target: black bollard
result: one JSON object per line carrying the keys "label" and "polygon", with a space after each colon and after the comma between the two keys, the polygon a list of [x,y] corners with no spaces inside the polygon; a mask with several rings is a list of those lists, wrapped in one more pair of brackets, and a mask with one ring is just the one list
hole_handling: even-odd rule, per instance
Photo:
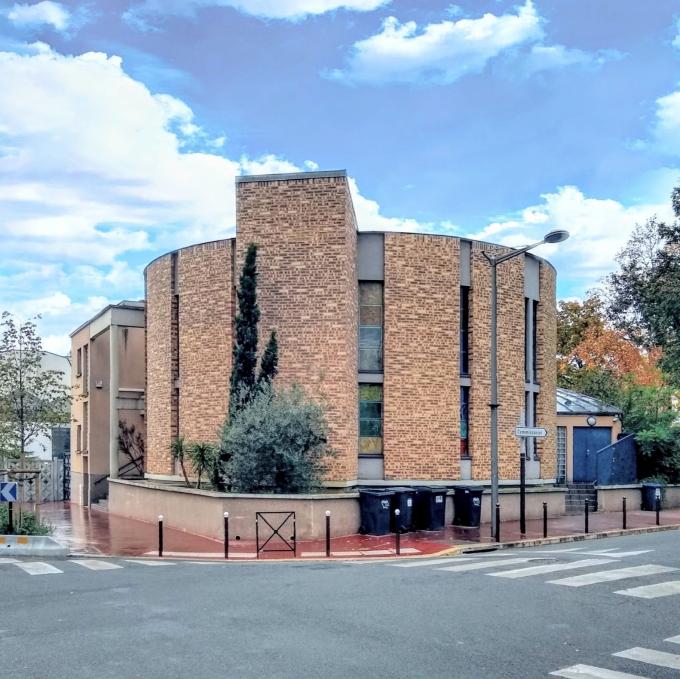
{"label": "black bollard", "polygon": [[585,519],[585,523],[584,530],[585,534],[588,534],[589,530],[589,501],[585,499],[584,508],[585,513],[584,515]]}
{"label": "black bollard", "polygon": [[164,518],[163,515],[159,515],[158,518],[158,556],[161,557],[163,556],[163,522]]}
{"label": "black bollard", "polygon": [[401,532],[400,515],[400,509],[395,509],[395,546],[396,556],[400,555],[400,536]]}
{"label": "black bollard", "polygon": [[548,503],[543,501],[543,537],[546,538],[548,537]]}
{"label": "black bollard", "polygon": [[325,533],[326,541],[326,557],[331,557],[331,545],[330,530],[331,512],[327,510],[325,514],[326,520],[326,535]]}
{"label": "black bollard", "polygon": [[496,521],[496,542],[499,543],[500,541],[501,532],[500,513],[500,503],[496,503],[495,511]]}
{"label": "black bollard", "polygon": [[658,495],[655,500],[656,522],[656,526],[660,526],[660,515],[661,503],[661,499]]}
{"label": "black bollard", "polygon": [[626,497],[622,497],[622,526],[623,530],[627,530],[627,502]]}
{"label": "black bollard", "polygon": [[11,534],[14,532],[13,517],[13,502],[9,502],[8,505],[8,533]]}
{"label": "black bollard", "polygon": [[227,559],[229,558],[229,513],[225,511],[223,516],[224,520],[224,558]]}

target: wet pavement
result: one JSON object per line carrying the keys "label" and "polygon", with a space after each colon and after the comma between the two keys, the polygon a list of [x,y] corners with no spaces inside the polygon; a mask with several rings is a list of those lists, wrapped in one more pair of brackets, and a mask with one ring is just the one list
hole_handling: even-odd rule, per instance
{"label": "wet pavement", "polygon": [[[88,509],[66,503],[48,503],[41,506],[41,519],[53,527],[53,535],[58,541],[68,544],[73,554],[97,554],[127,556],[150,556],[158,553],[158,525],[113,515],[96,509]],[[479,528],[463,528],[448,526],[442,531],[420,531],[400,535],[401,554],[433,554],[457,545],[492,543],[490,525],[484,524]],[[219,541],[166,527],[163,532],[164,556],[176,557],[224,558],[224,543]],[[383,556],[394,555],[396,546],[395,534],[381,536],[352,535],[332,538],[331,545],[332,555],[340,558]],[[556,537],[584,534],[584,516],[580,514],[549,518],[548,523],[548,537]],[[543,520],[528,520],[526,535],[521,535],[518,521],[501,522],[501,541],[508,542],[543,537]],[[589,533],[621,530],[623,518],[620,512],[592,512],[589,517]],[[297,557],[324,557],[326,548],[325,539],[298,541],[296,547]],[[255,558],[258,552],[254,541],[230,540],[229,553],[231,558]],[[629,511],[627,515],[627,529],[655,526],[655,512]],[[267,545],[267,549],[284,551],[269,551],[260,554],[260,558],[291,558],[293,554],[284,543],[276,539]],[[660,525],[680,525],[680,508],[661,512]]]}

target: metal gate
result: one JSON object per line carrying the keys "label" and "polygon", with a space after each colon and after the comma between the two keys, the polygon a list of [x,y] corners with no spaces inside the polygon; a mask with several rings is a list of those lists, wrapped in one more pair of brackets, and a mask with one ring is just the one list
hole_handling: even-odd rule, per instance
{"label": "metal gate", "polygon": [[[296,557],[296,525],[295,512],[256,512],[256,534],[257,558],[260,558],[260,552],[292,552]],[[267,548],[270,543],[281,546]],[[291,533],[292,530],[292,535],[288,538],[283,536]],[[261,543],[261,539],[268,533],[268,535]],[[286,531],[283,535],[280,531]],[[261,528],[264,535],[261,535]]]}

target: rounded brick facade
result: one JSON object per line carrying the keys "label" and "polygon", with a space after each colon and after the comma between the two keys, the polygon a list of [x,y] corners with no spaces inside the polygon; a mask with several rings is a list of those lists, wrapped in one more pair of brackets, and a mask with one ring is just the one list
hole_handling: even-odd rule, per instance
{"label": "rounded brick facade", "polygon": [[[489,390],[490,267],[482,253],[504,250],[498,246],[448,236],[398,233],[358,234],[346,176],[341,172],[242,178],[237,182],[237,237],[184,248],[156,259],[146,268],[147,358],[147,473],[154,476],[175,474],[169,446],[178,434],[189,440],[217,440],[227,409],[232,350],[232,326],[236,311],[235,290],[245,249],[251,241],[258,245],[258,300],[261,311],[261,346],[272,328],[279,336],[279,384],[297,383],[326,406],[331,446],[336,452],[328,477],[329,484],[353,483],[365,473],[359,450],[359,383],[382,384],[382,454],[369,469],[381,469],[384,480],[488,480],[490,463]],[[531,456],[543,479],[555,478],[555,362],[556,340],[555,269],[544,260],[525,254],[498,266],[499,455],[501,479],[518,479],[520,444],[513,434],[527,406],[536,412],[532,422],[550,431]],[[359,373],[358,353],[359,319],[358,282],[369,280],[383,283],[382,372]],[[469,289],[469,375],[460,376],[460,343],[461,285]],[[469,457],[460,460],[460,386],[469,388]],[[533,332],[536,374],[525,373],[525,332]],[[537,315],[535,325],[525,328],[525,312]]]}

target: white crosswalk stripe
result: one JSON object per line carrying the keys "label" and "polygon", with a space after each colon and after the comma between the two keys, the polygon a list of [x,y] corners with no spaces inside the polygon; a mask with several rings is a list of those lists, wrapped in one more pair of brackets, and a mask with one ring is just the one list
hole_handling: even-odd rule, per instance
{"label": "white crosswalk stripe", "polygon": [[48,563],[40,562],[18,562],[14,565],[16,566],[30,575],[40,575],[62,573],[64,572]]}
{"label": "white crosswalk stripe", "polygon": [[0,557],[0,565],[7,564],[15,564],[19,562],[19,560],[17,559],[6,557]]}
{"label": "white crosswalk stripe", "polygon": [[534,566],[518,569],[490,573],[486,574],[495,577],[514,578],[519,578],[582,568],[607,564],[613,561],[606,559],[586,559],[578,561],[554,564],[549,564]]}
{"label": "white crosswalk stripe", "polygon": [[646,679],[639,675],[635,675],[583,664],[579,664],[556,671],[550,673],[554,676],[564,677],[568,679]]}
{"label": "white crosswalk stripe", "polygon": [[639,647],[635,647],[630,649],[612,654],[614,656],[634,660],[653,665],[674,669],[680,669],[680,655]]}
{"label": "white crosswalk stripe", "polygon": [[129,563],[141,565],[154,567],[161,566],[174,566],[175,564],[174,562],[158,561],[131,559],[124,560]]}
{"label": "white crosswalk stripe", "polygon": [[73,559],[71,562],[91,570],[96,571],[122,569],[123,567],[110,561],[97,560],[93,559]]}
{"label": "white crosswalk stripe", "polygon": [[548,581],[548,584],[554,584],[572,587],[578,587],[607,582],[611,582],[631,578],[648,576],[677,571],[677,568],[658,565],[649,564],[604,571],[600,571],[553,580]]}
{"label": "white crosswalk stripe", "polygon": [[522,563],[526,563],[536,559],[528,558],[516,558],[492,560],[451,566],[441,568],[437,568],[434,570],[452,572],[462,572],[478,570],[497,567],[503,565],[514,565]]}
{"label": "white crosswalk stripe", "polygon": [[609,550],[605,550],[589,551],[583,552],[581,553],[587,555],[600,556],[604,556],[618,558],[623,558],[636,556],[648,553],[654,551],[649,549],[647,550],[623,551]]}
{"label": "white crosswalk stripe", "polygon": [[424,567],[435,565],[441,565],[454,562],[458,563],[471,561],[474,559],[467,557],[453,557],[451,558],[441,558],[422,560],[416,560],[405,562],[395,563],[389,564],[390,566],[403,568]]}
{"label": "white crosswalk stripe", "polygon": [[615,593],[639,598],[652,599],[680,594],[680,581],[669,581],[651,585],[646,585],[628,589],[615,591]]}
{"label": "white crosswalk stripe", "polygon": [[680,644],[680,635],[679,635],[665,639],[666,642],[674,643],[676,644]]}

